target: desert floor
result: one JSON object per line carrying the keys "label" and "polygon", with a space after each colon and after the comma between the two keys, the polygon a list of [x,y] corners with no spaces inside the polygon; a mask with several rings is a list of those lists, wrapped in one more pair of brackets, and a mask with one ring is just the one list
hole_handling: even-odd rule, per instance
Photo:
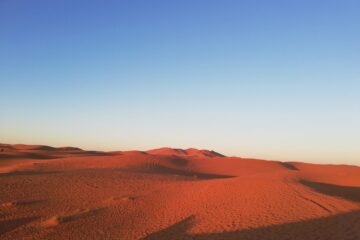
{"label": "desert floor", "polygon": [[225,157],[215,152],[192,149],[187,150],[164,148],[145,152],[139,151],[108,152],[86,151],[75,148],[56,148],[44,146],[0,144],[0,238],[4,240],[25,239],[221,239],[267,239],[280,240],[284,239],[319,240],[360,239],[360,167],[341,165],[321,165],[301,163],[258,160],[233,157]]}

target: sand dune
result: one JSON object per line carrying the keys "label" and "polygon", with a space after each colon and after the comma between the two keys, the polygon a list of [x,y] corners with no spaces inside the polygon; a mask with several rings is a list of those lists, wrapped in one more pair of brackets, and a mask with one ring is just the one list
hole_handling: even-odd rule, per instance
{"label": "sand dune", "polygon": [[360,239],[360,167],[340,165],[322,165],[301,163],[270,161],[232,157],[227,157],[213,151],[192,149],[178,149],[164,148],[146,151],[121,151],[111,152],[87,151],[70,147],[57,148],[48,146],[0,144],[0,239],[270,239]]}
{"label": "sand dune", "polygon": [[163,148],[162,148],[157,149],[149,150],[146,152],[153,155],[178,156],[185,156],[204,157],[225,157],[225,156],[221,154],[214,151],[204,150],[199,150],[194,148],[184,149]]}

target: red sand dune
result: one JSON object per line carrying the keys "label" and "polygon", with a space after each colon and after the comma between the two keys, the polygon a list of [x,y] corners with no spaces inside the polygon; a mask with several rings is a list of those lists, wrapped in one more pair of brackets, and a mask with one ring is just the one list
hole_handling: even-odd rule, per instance
{"label": "red sand dune", "polygon": [[301,163],[289,163],[232,157],[226,157],[213,151],[192,149],[187,150],[166,148],[146,151],[126,151],[110,152],[88,151],[70,147],[58,148],[46,146],[14,145],[0,144],[0,239],[217,239],[318,239],[360,239],[360,167],[340,165],[321,165]]}
{"label": "red sand dune", "polygon": [[159,149],[155,149],[147,151],[147,153],[155,155],[159,155],[172,156],[170,155],[179,156],[184,156],[203,157],[223,157],[225,156],[214,151],[204,150],[200,150],[193,148],[185,149],[187,150],[181,149],[165,148],[161,148]]}

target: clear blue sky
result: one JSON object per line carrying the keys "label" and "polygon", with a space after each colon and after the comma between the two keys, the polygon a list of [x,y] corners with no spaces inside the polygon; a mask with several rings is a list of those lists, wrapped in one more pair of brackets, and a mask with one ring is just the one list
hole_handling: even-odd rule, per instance
{"label": "clear blue sky", "polygon": [[1,85],[0,142],[78,146],[88,149],[119,150],[134,149],[146,149],[166,146],[214,149],[225,154],[260,158],[328,163],[343,163],[360,164],[360,1],[307,0],[297,1],[213,1],[209,0],[161,1],[96,1],[0,0],[0,81]]}

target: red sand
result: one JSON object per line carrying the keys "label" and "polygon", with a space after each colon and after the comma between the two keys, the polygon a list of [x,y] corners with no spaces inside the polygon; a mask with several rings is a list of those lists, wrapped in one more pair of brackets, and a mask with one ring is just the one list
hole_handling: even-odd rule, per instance
{"label": "red sand", "polygon": [[145,152],[139,151],[130,151],[108,152],[86,151],[76,148],[56,148],[45,146],[13,145],[0,144],[0,202],[0,239],[7,239],[217,239],[315,239],[360,239],[360,167],[340,165],[322,165],[299,163],[288,163],[231,157],[225,157],[213,151],[190,149],[185,150],[165,148]]}

